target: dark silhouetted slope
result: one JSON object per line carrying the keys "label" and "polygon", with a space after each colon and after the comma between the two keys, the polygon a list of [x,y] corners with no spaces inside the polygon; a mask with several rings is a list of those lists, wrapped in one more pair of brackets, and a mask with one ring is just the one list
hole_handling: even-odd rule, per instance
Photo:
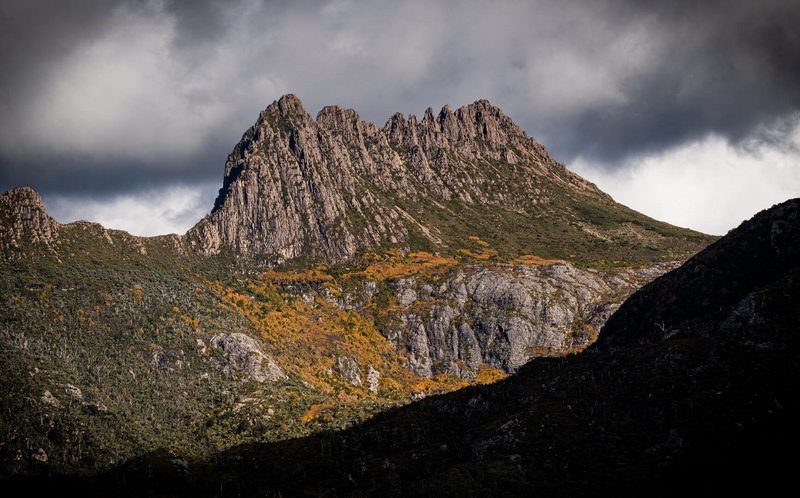
{"label": "dark silhouetted slope", "polygon": [[800,200],[793,199],[763,211],[693,257],[684,265],[644,287],[625,302],[618,312],[609,319],[595,346],[601,348],[656,341],[692,329],[692,322],[712,317],[725,318],[749,294],[760,287],[772,283],[779,276],[800,265]]}

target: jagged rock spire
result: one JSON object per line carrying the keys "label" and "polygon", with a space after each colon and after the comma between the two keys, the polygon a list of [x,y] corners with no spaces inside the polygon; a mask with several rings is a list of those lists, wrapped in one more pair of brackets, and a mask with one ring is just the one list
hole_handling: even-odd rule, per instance
{"label": "jagged rock spire", "polygon": [[[610,201],[605,194],[558,163],[505,114],[484,99],[454,111],[447,105],[436,116],[429,107],[420,121],[413,115],[394,114],[382,129],[362,120],[354,110],[333,106],[323,108],[313,120],[298,97],[289,94],[270,104],[234,149],[226,162],[224,184],[211,215],[189,232],[204,253],[215,254],[224,245],[240,253],[269,255],[281,258],[312,257],[329,263],[349,261],[360,253],[381,246],[410,247],[414,234],[420,234],[434,246],[446,246],[441,227],[418,214],[441,210],[431,218],[442,219],[451,216],[445,203],[454,202],[516,210],[549,201],[544,183],[568,186],[582,194]],[[392,198],[412,204],[416,213],[402,208]]]}

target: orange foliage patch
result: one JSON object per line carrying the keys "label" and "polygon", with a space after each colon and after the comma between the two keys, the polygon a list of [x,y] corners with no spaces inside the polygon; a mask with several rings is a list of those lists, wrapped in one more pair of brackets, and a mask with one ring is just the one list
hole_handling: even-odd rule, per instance
{"label": "orange foliage patch", "polygon": [[491,258],[499,256],[496,250],[490,249],[483,249],[476,251],[472,251],[465,249],[460,249],[456,252],[459,256],[472,258],[476,260],[483,261],[489,260]]}
{"label": "orange foliage patch", "polygon": [[196,330],[199,329],[199,319],[186,315],[181,315],[181,320],[183,321]]}
{"label": "orange foliage patch", "polygon": [[[442,392],[466,386],[467,382],[444,375],[431,379],[420,377],[410,372],[405,366],[407,362],[376,329],[369,308],[361,313],[337,308],[324,299],[318,297],[313,305],[304,303],[297,297],[282,291],[279,283],[309,284],[308,289],[320,288],[309,283],[336,286],[330,275],[312,271],[285,274],[269,271],[246,284],[247,295],[208,281],[209,288],[221,297],[226,307],[243,315],[259,331],[267,349],[279,366],[324,392],[335,393],[345,402],[376,397],[368,389],[366,383],[356,386],[347,383],[338,371],[337,357],[355,358],[364,378],[370,365],[380,372],[379,390],[380,396],[406,399],[413,391]],[[415,253],[407,258],[408,264],[428,268],[456,262],[426,253]],[[389,264],[383,261],[369,268],[382,275],[393,273],[381,265]]]}
{"label": "orange foliage patch", "polygon": [[468,239],[475,242],[480,245],[485,247],[489,247],[489,243],[486,242],[480,239],[479,237],[475,236],[469,236]]}
{"label": "orange foliage patch", "polygon": [[552,264],[557,262],[557,260],[549,260],[533,255],[523,255],[511,261],[511,264],[520,264],[532,266],[537,266],[545,264]]}
{"label": "orange foliage patch", "polygon": [[442,270],[450,266],[453,266],[459,263],[453,258],[447,258],[420,251],[421,252],[409,253],[404,259],[397,255],[387,255],[387,259],[383,259],[376,255],[374,258],[377,262],[369,266],[362,272],[350,274],[353,275],[363,275],[372,280],[381,281],[406,275],[410,275],[422,272],[430,273],[434,270]]}
{"label": "orange foliage patch", "polygon": [[136,301],[137,302],[142,302],[143,296],[143,292],[141,289],[137,288],[133,288],[131,289],[130,290],[132,294],[133,294]]}
{"label": "orange foliage patch", "polygon": [[490,384],[508,377],[508,374],[498,369],[491,367],[486,364],[479,365],[478,373],[473,381],[478,384]]}
{"label": "orange foliage patch", "polygon": [[328,410],[335,408],[335,406],[331,404],[324,403],[322,404],[318,404],[312,405],[308,411],[301,417],[301,422],[305,424],[317,418],[323,411]]}

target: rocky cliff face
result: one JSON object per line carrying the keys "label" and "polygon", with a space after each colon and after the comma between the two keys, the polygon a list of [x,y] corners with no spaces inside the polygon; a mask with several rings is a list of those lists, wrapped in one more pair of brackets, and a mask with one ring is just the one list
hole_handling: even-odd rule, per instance
{"label": "rocky cliff face", "polygon": [[578,269],[565,262],[536,267],[500,268],[464,268],[438,286],[421,284],[413,278],[401,279],[392,283],[397,290],[398,309],[388,313],[388,319],[381,331],[395,348],[407,355],[409,369],[422,376],[444,373],[472,380],[483,364],[511,373],[535,356],[558,354],[585,347],[593,342],[607,319],[619,306],[624,298],[645,280],[661,273],[665,269],[631,270],[614,274],[602,274]]}
{"label": "rocky cliff face", "polygon": [[[421,272],[384,280],[363,279],[354,274],[332,287],[329,281],[308,284],[295,281],[281,286],[281,295],[293,295],[307,303],[332,304],[337,308],[373,316],[375,328],[391,344],[406,368],[416,375],[428,378],[443,374],[471,381],[487,366],[511,374],[534,356],[562,355],[566,352],[580,350],[592,343],[608,318],[628,296],[642,285],[674,268],[675,264],[660,264],[640,269],[606,270],[579,269],[565,262],[551,262],[540,265],[458,265],[445,272]],[[338,367],[342,374],[359,369],[357,363],[351,368]],[[372,367],[365,363],[360,368],[364,371]]]}
{"label": "rocky cliff face", "polygon": [[0,253],[7,253],[10,258],[17,257],[23,257],[21,250],[31,244],[52,250],[52,246],[57,243],[59,223],[47,214],[42,204],[41,196],[29,187],[20,187],[0,194]]}
{"label": "rocky cliff face", "polygon": [[[224,183],[212,213],[188,233],[196,246],[205,254],[217,254],[224,245],[239,253],[289,259],[304,257],[332,263],[351,261],[365,251],[394,246],[402,250],[456,250],[468,235],[492,236],[500,251],[513,255],[527,252],[518,244],[525,237],[552,238],[551,227],[543,226],[542,217],[561,216],[564,225],[588,240],[603,239],[604,227],[592,225],[597,205],[617,209],[610,197],[554,160],[549,153],[500,110],[483,100],[454,111],[447,105],[436,115],[428,108],[422,120],[396,113],[382,129],[361,119],[355,111],[333,106],[322,109],[314,121],[295,95],[286,95],[265,109],[226,160]],[[581,248],[573,240],[551,250],[566,255]]]}

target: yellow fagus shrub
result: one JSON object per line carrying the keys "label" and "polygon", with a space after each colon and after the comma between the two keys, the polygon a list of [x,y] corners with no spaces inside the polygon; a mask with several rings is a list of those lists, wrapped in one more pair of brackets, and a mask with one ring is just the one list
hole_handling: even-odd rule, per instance
{"label": "yellow fagus shrub", "polygon": [[475,236],[469,236],[468,239],[475,242],[480,245],[485,247],[489,247],[489,243],[486,242],[480,239],[479,237]]}
{"label": "yellow fagus shrub", "polygon": [[472,243],[472,249],[463,248],[456,250],[456,256],[459,261],[469,260],[480,261],[486,261],[491,260],[495,261],[499,260],[499,252],[490,248],[490,244],[482,240],[476,236],[469,236],[468,239]]}
{"label": "yellow fagus shrub", "polygon": [[328,410],[334,409],[335,407],[333,404],[323,403],[321,404],[316,404],[312,405],[309,409],[301,418],[301,423],[305,424],[317,418],[323,411]]}
{"label": "yellow fagus shrub", "polygon": [[183,321],[191,327],[196,330],[200,329],[199,328],[199,319],[186,315],[181,315],[181,320]]}
{"label": "yellow fagus shrub", "polygon": [[420,377],[416,377],[416,381],[410,384],[409,389],[410,393],[416,395],[423,393],[432,393],[444,391],[450,391],[462,388],[468,386],[469,382],[454,376],[443,374],[438,374],[432,378]]}
{"label": "yellow fagus shrub", "polygon": [[[467,385],[465,381],[444,375],[429,379],[415,375],[404,366],[407,362],[375,328],[371,308],[360,312],[340,309],[314,293],[314,303],[305,303],[298,298],[283,292],[277,283],[309,284],[313,282],[323,286],[332,281],[331,276],[310,271],[282,275],[273,271],[245,283],[247,293],[209,283],[209,289],[219,294],[227,308],[242,314],[259,332],[267,350],[280,367],[327,394],[335,394],[346,403],[375,397],[405,399],[413,393],[450,391]],[[357,363],[361,382],[348,383],[338,370],[339,359],[347,357]],[[415,254],[412,264],[434,266],[448,262],[443,258],[427,254]],[[370,367],[380,373],[376,393],[369,391],[368,378]]]}
{"label": "yellow fagus shrub", "polygon": [[408,254],[404,259],[397,254],[390,254],[383,258],[377,255],[370,258],[374,263],[370,265],[362,272],[357,272],[342,276],[346,278],[362,275],[369,279],[378,281],[420,273],[430,274],[442,271],[459,263],[456,259],[432,254],[420,251]]}
{"label": "yellow fagus shrub", "polygon": [[478,370],[478,372],[473,381],[478,384],[490,384],[508,377],[506,373],[501,370],[492,367],[486,364],[480,364]]}
{"label": "yellow fagus shrub", "polygon": [[459,249],[456,254],[461,258],[471,258],[480,261],[486,261],[492,258],[497,258],[498,254],[496,250],[490,249],[482,249],[475,251],[464,249]]}
{"label": "yellow fagus shrub", "polygon": [[383,377],[379,379],[379,392],[385,393],[390,396],[397,396],[402,394],[403,390],[402,386],[398,382],[393,379],[389,377]]}
{"label": "yellow fagus shrub", "polygon": [[509,262],[512,264],[520,265],[537,266],[545,264],[549,264],[556,263],[558,260],[552,260],[544,259],[534,255],[523,255]]}
{"label": "yellow fagus shrub", "polygon": [[135,299],[136,302],[141,303],[143,299],[143,293],[142,289],[138,288],[131,288],[130,291],[133,295]]}

